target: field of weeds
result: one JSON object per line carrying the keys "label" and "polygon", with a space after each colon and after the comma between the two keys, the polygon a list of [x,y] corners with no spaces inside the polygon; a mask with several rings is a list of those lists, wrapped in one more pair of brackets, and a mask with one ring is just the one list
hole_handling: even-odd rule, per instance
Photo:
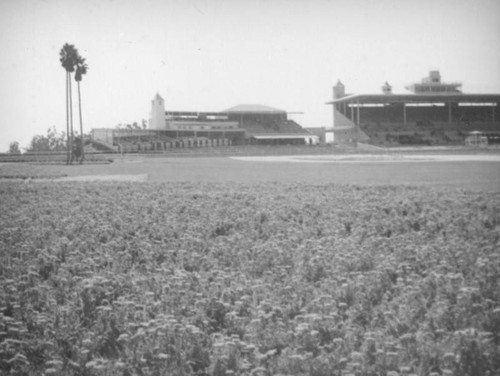
{"label": "field of weeds", "polygon": [[371,187],[269,183],[256,184],[126,183],[65,183],[0,181],[0,373],[15,375],[336,375],[394,376],[399,375],[498,375],[500,370],[500,194],[388,186]]}

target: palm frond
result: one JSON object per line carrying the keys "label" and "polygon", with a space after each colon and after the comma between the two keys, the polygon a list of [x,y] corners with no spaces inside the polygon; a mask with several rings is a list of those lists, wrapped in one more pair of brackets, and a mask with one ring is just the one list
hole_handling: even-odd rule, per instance
{"label": "palm frond", "polygon": [[79,56],[78,52],[74,45],[69,44],[65,43],[60,52],[60,60],[61,64],[65,69],[68,72],[73,72],[77,63]]}
{"label": "palm frond", "polygon": [[82,80],[82,76],[87,73],[88,69],[88,66],[86,62],[85,63],[85,58],[78,56],[77,65],[76,64],[75,80],[79,82],[80,81]]}

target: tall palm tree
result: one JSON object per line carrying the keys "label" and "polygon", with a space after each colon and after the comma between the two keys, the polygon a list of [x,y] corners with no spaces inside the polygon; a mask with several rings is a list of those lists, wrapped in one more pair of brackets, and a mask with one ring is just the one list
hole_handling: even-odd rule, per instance
{"label": "tall palm tree", "polygon": [[71,73],[74,72],[78,57],[78,52],[74,45],[69,44],[65,43],[60,52],[60,60],[61,64],[66,71],[66,126],[68,140],[67,141],[67,164],[71,164],[71,153],[73,146],[73,126],[72,107],[71,84]]}
{"label": "tall palm tree", "polygon": [[80,163],[82,163],[84,156],[84,148],[83,129],[82,116],[81,105],[81,101],[80,84],[83,75],[87,73],[88,69],[88,65],[86,64],[85,59],[80,56],[78,56],[75,74],[75,81],[77,82],[78,92],[79,113],[80,127],[81,149]]}

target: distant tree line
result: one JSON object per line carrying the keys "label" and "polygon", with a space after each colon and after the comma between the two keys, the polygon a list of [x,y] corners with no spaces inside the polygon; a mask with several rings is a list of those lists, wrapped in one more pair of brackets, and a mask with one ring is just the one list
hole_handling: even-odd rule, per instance
{"label": "distant tree line", "polygon": [[144,119],[142,119],[141,125],[140,125],[136,122],[124,124],[120,123],[115,127],[118,129],[147,129],[147,121]]}
{"label": "distant tree line", "polygon": [[14,154],[19,154],[21,153],[19,143],[20,142],[14,141],[9,144],[9,153]]}
{"label": "distant tree line", "polygon": [[66,140],[66,134],[63,132],[58,132],[54,126],[47,129],[46,135],[35,135],[25,150],[28,152],[52,152],[65,151],[67,147]]}
{"label": "distant tree line", "polygon": [[[26,148],[24,148],[24,151],[33,153],[40,152],[57,152],[66,151],[67,147],[66,134],[65,132],[58,132],[55,126],[47,129],[46,134],[41,134],[33,136],[30,142]],[[14,141],[9,144],[9,153],[14,154],[21,154],[21,149],[20,145],[18,141]]]}
{"label": "distant tree line", "polygon": [[[47,135],[40,135],[34,136],[26,151],[30,152],[49,151],[67,151],[67,164],[71,164],[75,159],[82,163],[84,158],[84,152],[83,127],[81,103],[80,83],[82,80],[83,75],[87,74],[89,68],[85,58],[81,56],[75,46],[71,44],[65,43],[59,53],[59,60],[66,73],[66,133],[57,133],[54,126],[47,131]],[[80,137],[75,138],[73,126],[73,116],[72,93],[71,76],[74,71],[74,78],[77,83],[78,93],[78,103],[80,127]],[[14,141],[9,145],[9,152],[14,153],[20,153],[18,142]]]}
{"label": "distant tree line", "polygon": [[[67,150],[67,134],[64,132],[58,132],[55,126],[47,129],[46,134],[42,134],[33,136],[28,146],[23,151],[34,153],[37,152],[61,152]],[[121,124],[120,122],[116,127],[118,129],[147,129],[147,121],[143,118],[140,124],[137,122]],[[21,148],[18,141],[14,141],[9,144],[9,154],[21,154]],[[74,139],[80,140],[79,135]],[[84,135],[85,140],[89,135]]]}

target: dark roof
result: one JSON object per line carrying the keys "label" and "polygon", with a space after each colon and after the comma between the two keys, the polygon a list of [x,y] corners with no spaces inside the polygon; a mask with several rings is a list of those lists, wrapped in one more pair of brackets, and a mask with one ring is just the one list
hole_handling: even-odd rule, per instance
{"label": "dark roof", "polygon": [[433,94],[353,94],[327,102],[326,104],[330,104],[346,102],[375,103],[417,103],[450,102],[456,103],[460,102],[465,103],[481,103],[500,102],[500,94],[474,94],[452,93],[445,93],[439,94],[435,93]]}
{"label": "dark roof", "polygon": [[285,113],[285,111],[267,106],[263,105],[255,104],[242,104],[230,108],[224,111],[224,112],[229,113],[263,113],[272,114]]}

